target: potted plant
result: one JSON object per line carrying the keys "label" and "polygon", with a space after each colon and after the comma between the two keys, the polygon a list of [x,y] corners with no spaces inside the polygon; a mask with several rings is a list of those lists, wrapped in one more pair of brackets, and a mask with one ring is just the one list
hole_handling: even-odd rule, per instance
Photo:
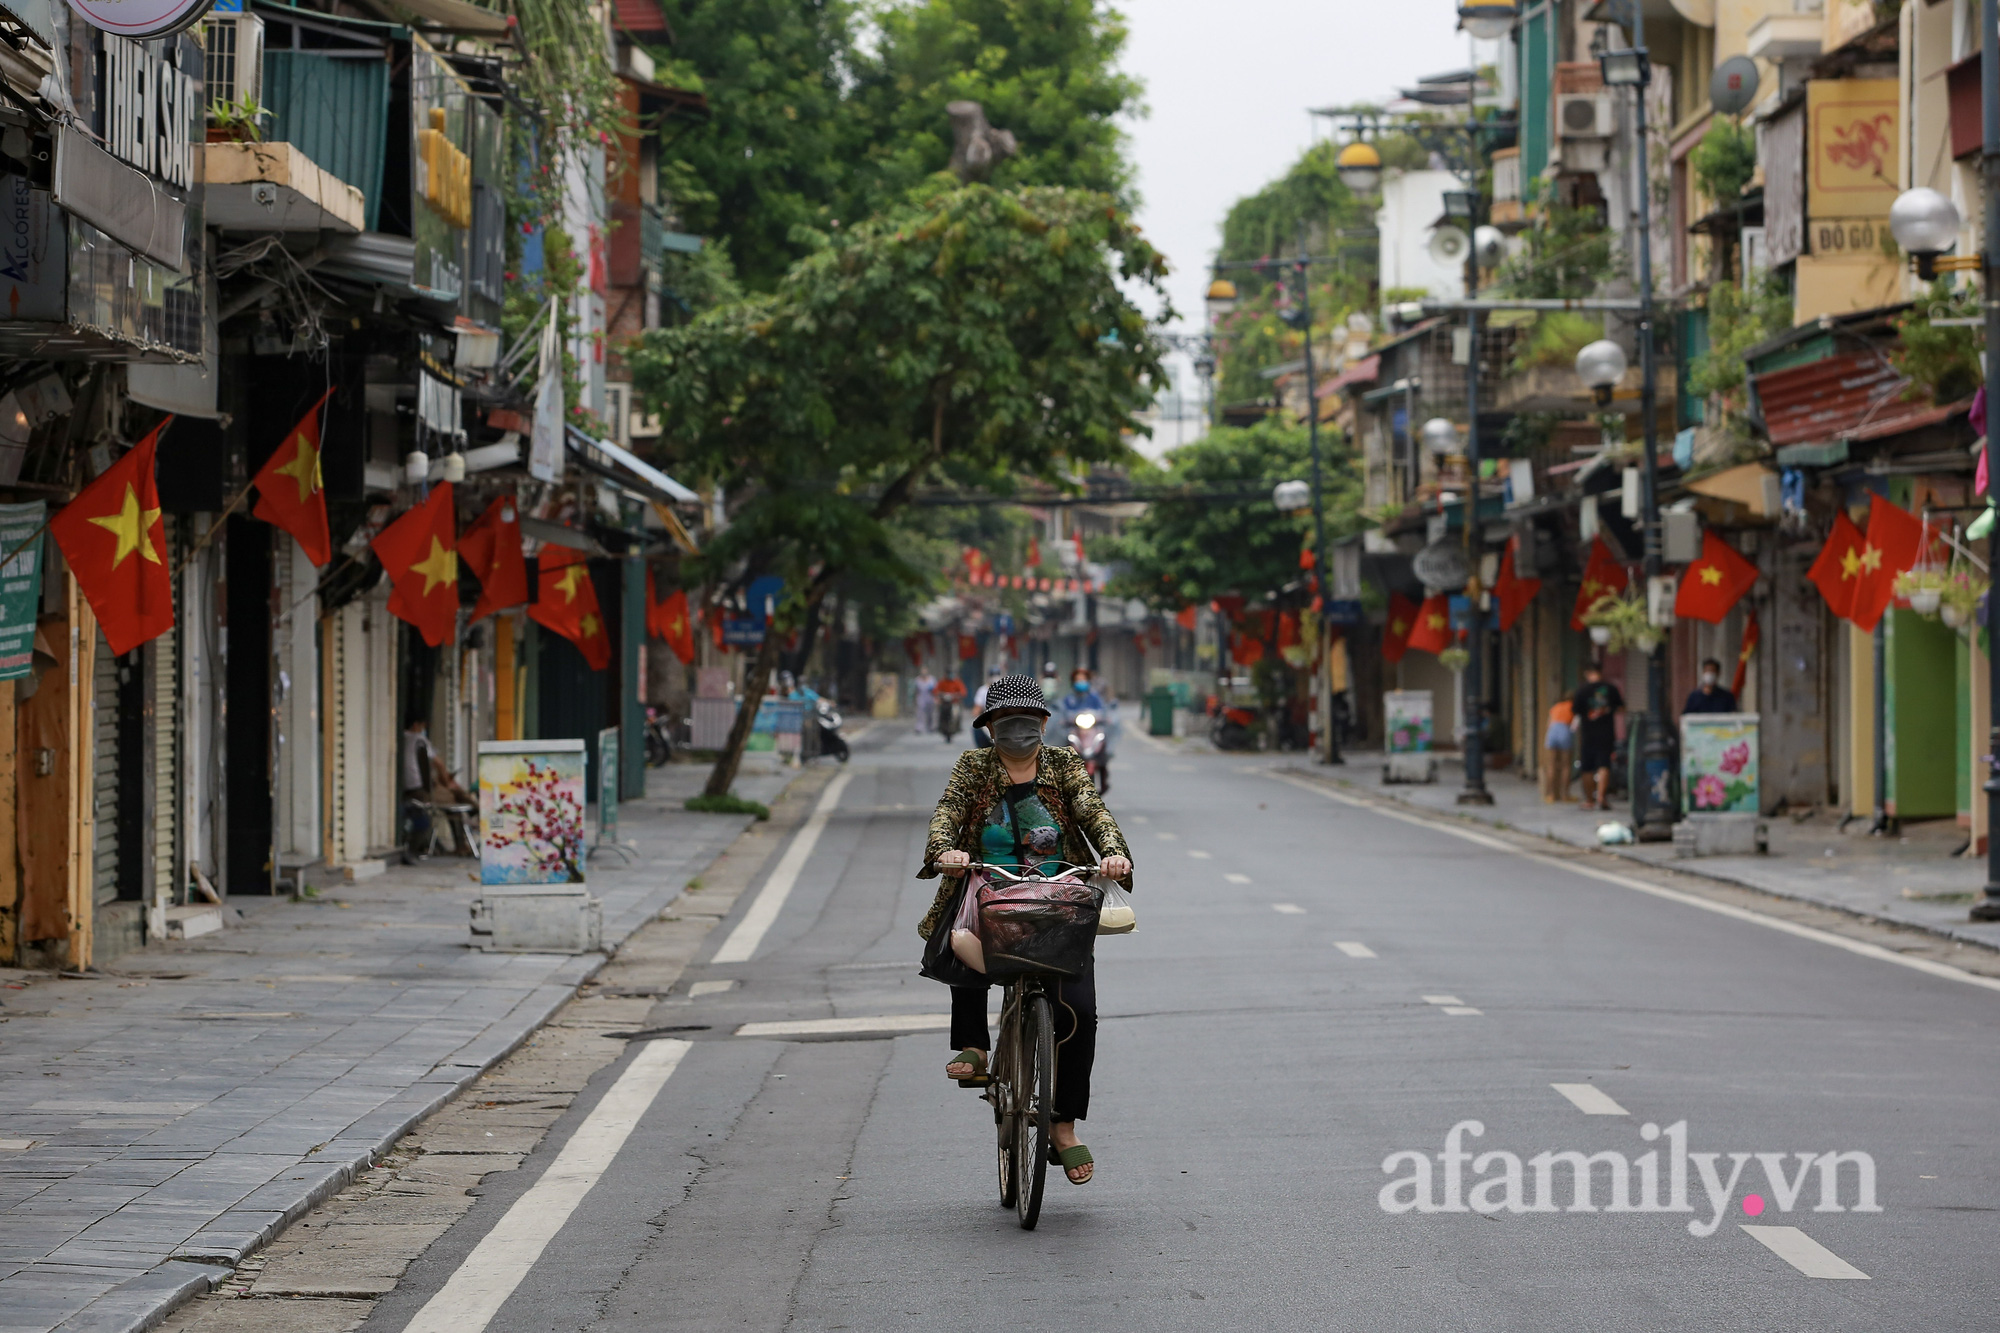
{"label": "potted plant", "polygon": [[1468,650],[1460,646],[1452,646],[1438,652],[1438,660],[1446,669],[1456,675],[1464,670],[1469,663],[1470,655]]}
{"label": "potted plant", "polygon": [[206,139],[212,143],[245,142],[261,142],[263,137],[260,122],[270,114],[256,100],[246,95],[232,101],[218,98],[210,104],[207,114],[209,122]]}
{"label": "potted plant", "polygon": [[1596,600],[1582,616],[1583,623],[1590,631],[1593,642],[1614,652],[1620,651],[1629,646],[1657,645],[1660,633],[1650,622],[1643,597],[1607,593]]}
{"label": "potted plant", "polygon": [[1939,612],[1943,593],[1951,578],[1941,570],[1920,565],[1897,576],[1893,589],[1896,596],[1908,601],[1912,609],[1926,618],[1936,618]]}
{"label": "potted plant", "polygon": [[1949,574],[1939,591],[1940,615],[1945,624],[1956,630],[1976,624],[1979,604],[1990,588],[1990,580],[1970,570],[1962,569]]}

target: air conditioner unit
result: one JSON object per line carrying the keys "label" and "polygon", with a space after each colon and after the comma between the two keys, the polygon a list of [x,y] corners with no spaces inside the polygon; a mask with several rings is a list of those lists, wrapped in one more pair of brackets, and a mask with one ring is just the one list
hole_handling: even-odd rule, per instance
{"label": "air conditioner unit", "polygon": [[1614,134],[1615,122],[1612,99],[1608,93],[1586,93],[1564,94],[1557,96],[1557,131],[1560,138],[1610,138]]}
{"label": "air conditioner unit", "polygon": [[260,103],[264,47],[264,23],[262,17],[249,13],[212,14],[204,20],[203,34],[205,52],[204,107],[218,102],[233,103],[245,100]]}

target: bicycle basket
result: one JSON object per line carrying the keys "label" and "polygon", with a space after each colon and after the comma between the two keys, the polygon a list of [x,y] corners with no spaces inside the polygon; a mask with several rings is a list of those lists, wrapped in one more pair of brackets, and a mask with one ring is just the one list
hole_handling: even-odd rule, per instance
{"label": "bicycle basket", "polygon": [[1007,883],[985,882],[978,889],[979,927],[987,976],[996,979],[1037,972],[1080,976],[1093,954],[1098,922],[1098,893],[1090,885],[1072,880],[1039,878]]}

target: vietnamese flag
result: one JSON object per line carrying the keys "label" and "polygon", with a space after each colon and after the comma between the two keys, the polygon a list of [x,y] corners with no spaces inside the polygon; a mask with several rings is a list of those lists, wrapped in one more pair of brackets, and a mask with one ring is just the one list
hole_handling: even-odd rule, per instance
{"label": "vietnamese flag", "polygon": [[458,606],[458,566],[452,484],[445,481],[432,490],[428,498],[390,523],[370,544],[391,579],[393,591],[388,604],[389,611],[418,629],[429,646],[437,647],[455,637]]}
{"label": "vietnamese flag", "polygon": [[475,621],[500,610],[522,605],[531,600],[515,496],[508,494],[497,497],[460,538],[458,548],[463,559],[481,583],[481,593],[469,619]]}
{"label": "vietnamese flag", "polygon": [[1538,578],[1520,578],[1517,571],[1516,560],[1519,544],[1518,535],[1510,538],[1502,556],[1493,592],[1498,605],[1499,627],[1503,632],[1511,629],[1526,608],[1540,592],[1543,582]]}
{"label": "vietnamese flag", "polygon": [[1409,638],[1418,621],[1419,607],[1399,591],[1390,595],[1383,635],[1382,652],[1385,660],[1392,663],[1400,662],[1407,650]]}
{"label": "vietnamese flag", "polygon": [[1184,630],[1192,631],[1196,628],[1197,618],[1197,608],[1191,605],[1182,608],[1176,613],[1175,620],[1178,626]]}
{"label": "vietnamese flag", "polygon": [[1758,576],[1756,566],[1711,530],[1704,532],[1702,556],[1688,567],[1679,584],[1674,609],[1676,616],[1718,624],[1754,584]]}
{"label": "vietnamese flag", "polygon": [[695,656],[695,642],[689,611],[687,592],[683,589],[677,589],[657,606],[657,634],[683,664],[692,664]]}
{"label": "vietnamese flag", "polygon": [[1445,593],[1428,597],[1417,611],[1413,626],[1406,640],[1407,647],[1438,654],[1451,644],[1449,598]]}
{"label": "vietnamese flag", "polygon": [[121,656],[172,628],[175,623],[163,517],[155,479],[155,455],[158,436],[174,418],[164,420],[50,520],[48,526],[101,626],[113,656]]}
{"label": "vietnamese flag", "polygon": [[291,534],[315,566],[323,567],[330,561],[332,552],[323,484],[319,412],[333,391],[330,387],[308,410],[253,478],[259,497],[252,511],[254,517],[279,527]]}
{"label": "vietnamese flag", "polygon": [[1865,541],[1861,532],[1842,510],[1837,515],[1827,541],[1806,576],[1818,587],[1832,612],[1839,618],[1848,618],[1852,610],[1856,585],[1861,569],[1861,554]]}
{"label": "vietnamese flag", "polygon": [[1911,568],[1918,559],[1925,534],[1919,519],[1880,495],[1871,495],[1870,518],[1864,544],[1858,555],[1859,566],[1850,618],[1858,628],[1871,633],[1893,599],[1893,586],[1897,576]]}
{"label": "vietnamese flag", "polygon": [[528,612],[531,619],[568,639],[577,647],[593,670],[602,671],[610,665],[611,648],[584,553],[567,547],[545,544],[539,558],[539,594]]}
{"label": "vietnamese flag", "polygon": [[1761,639],[1761,629],[1756,613],[1753,608],[1748,614],[1730,690],[1737,698],[1740,706],[1749,664]]}
{"label": "vietnamese flag", "polygon": [[1629,577],[1625,568],[1613,555],[1600,536],[1593,540],[1591,554],[1585,570],[1583,583],[1572,612],[1571,629],[1581,631],[1584,627],[1582,618],[1598,600],[1608,594],[1622,593],[1628,585]]}

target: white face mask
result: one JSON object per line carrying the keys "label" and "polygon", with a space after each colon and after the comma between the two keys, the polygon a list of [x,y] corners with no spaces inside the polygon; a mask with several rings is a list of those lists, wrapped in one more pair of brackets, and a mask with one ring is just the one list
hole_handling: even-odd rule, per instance
{"label": "white face mask", "polygon": [[1710,671],[1705,671],[1700,675],[1701,682],[1704,687],[1712,687],[1718,684],[1719,680],[1718,673]]}

